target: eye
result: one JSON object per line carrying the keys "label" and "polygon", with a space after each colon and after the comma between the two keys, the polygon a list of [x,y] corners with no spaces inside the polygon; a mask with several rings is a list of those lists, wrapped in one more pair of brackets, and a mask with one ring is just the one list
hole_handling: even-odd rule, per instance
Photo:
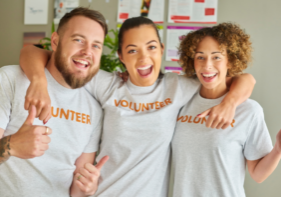
{"label": "eye", "polygon": [[220,57],[216,56],[215,55],[214,59],[217,60],[222,59]]}
{"label": "eye", "polygon": [[94,48],[100,49],[101,47],[98,45],[93,45]]}
{"label": "eye", "polygon": [[82,40],[80,39],[73,39],[77,42],[82,43]]}
{"label": "eye", "polygon": [[134,53],[136,53],[136,50],[133,49],[128,51],[129,54]]}
{"label": "eye", "polygon": [[199,56],[195,59],[201,60],[205,59],[201,56]]}
{"label": "eye", "polygon": [[150,51],[151,50],[156,49],[156,46],[149,46]]}

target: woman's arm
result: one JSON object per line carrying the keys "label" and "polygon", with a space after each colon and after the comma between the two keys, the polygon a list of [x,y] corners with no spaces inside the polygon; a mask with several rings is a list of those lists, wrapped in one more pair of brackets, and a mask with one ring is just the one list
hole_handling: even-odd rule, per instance
{"label": "woman's arm", "polygon": [[31,82],[26,94],[25,103],[24,107],[27,111],[31,105],[36,106],[37,113],[36,115],[40,120],[44,120],[44,125],[51,117],[51,101],[47,89],[47,80],[45,74],[44,69],[51,56],[52,52],[38,48],[32,45],[22,48],[20,56],[20,65],[23,70],[28,78]]}
{"label": "woman's arm", "polygon": [[104,156],[97,164],[96,166],[93,165],[95,158],[96,153],[82,153],[82,155],[75,161],[76,169],[74,173],[73,181],[70,190],[70,195],[73,197],[82,197],[91,195],[95,194],[96,191],[98,187],[98,182],[100,175],[100,171],[102,167],[106,162],[109,158],[108,156]]}
{"label": "woman's arm", "polygon": [[254,161],[247,160],[248,169],[251,176],[256,182],[260,183],[264,181],[276,168],[281,158],[281,130],[280,130],[277,135],[276,138],[276,142],[274,147],[270,153],[264,157],[258,160],[254,160]]}
{"label": "woman's arm", "polygon": [[230,87],[229,91],[223,100],[220,104],[210,109],[209,109],[198,115],[199,118],[202,118],[206,116],[209,116],[207,120],[206,125],[208,127],[220,129],[220,128],[224,129],[226,128],[231,124],[235,114],[236,107],[242,103],[249,98],[253,90],[254,86],[256,82],[254,78],[251,74],[243,74],[236,77],[231,78],[227,78],[227,84],[231,86]]}

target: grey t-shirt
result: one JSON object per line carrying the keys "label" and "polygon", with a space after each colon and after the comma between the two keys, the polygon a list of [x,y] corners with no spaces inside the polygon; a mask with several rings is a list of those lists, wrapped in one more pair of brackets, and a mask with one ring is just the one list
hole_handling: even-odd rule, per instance
{"label": "grey t-shirt", "polygon": [[[48,82],[48,89],[52,103],[52,117],[46,125],[52,129],[53,133],[50,135],[51,141],[48,149],[43,156],[30,159],[21,159],[16,157],[12,157],[7,161],[0,165],[0,197],[13,197],[17,196],[28,197],[38,196],[43,197],[69,197],[69,189],[71,185],[74,171],[76,167],[74,164],[76,160],[83,152],[86,153],[96,152],[98,149],[102,124],[102,111],[100,106],[84,88],[76,89],[68,89],[60,85],[45,68],[46,75]],[[4,136],[15,134],[25,121],[28,115],[28,111],[24,110],[24,104],[26,91],[30,83],[29,81],[19,66],[5,66],[0,69],[0,128],[5,129]],[[42,121],[36,118],[33,125],[42,125]]]}
{"label": "grey t-shirt", "polygon": [[250,160],[256,160],[261,158],[268,154],[272,149],[272,142],[265,122],[262,108],[256,101],[249,99],[237,107],[234,119],[229,127],[225,130],[219,129],[205,128],[206,118],[197,118],[196,115],[205,110],[219,104],[224,97],[216,99],[203,99],[198,92],[187,105],[182,109],[178,118],[176,131],[172,143],[172,157],[174,181],[173,197],[241,197],[245,196],[244,187],[245,167],[246,163],[245,159]]}
{"label": "grey t-shirt", "polygon": [[199,82],[174,74],[166,74],[162,79],[158,79],[154,85],[147,87],[141,87],[133,85],[130,80],[124,83],[120,78],[113,74],[102,71],[99,71],[92,81],[86,85],[86,89],[100,102],[104,111],[104,121],[100,152],[98,160],[107,154],[110,158],[101,171],[101,179],[98,190],[95,196],[104,197],[167,197],[169,171],[170,145],[174,131],[177,117],[180,108],[187,103],[197,90],[199,86]]}

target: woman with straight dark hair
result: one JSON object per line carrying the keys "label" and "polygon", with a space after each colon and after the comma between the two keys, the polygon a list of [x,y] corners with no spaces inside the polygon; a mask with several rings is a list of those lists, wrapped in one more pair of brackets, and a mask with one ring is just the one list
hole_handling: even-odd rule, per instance
{"label": "woman with straight dark hair", "polygon": [[[171,73],[163,75],[160,74],[161,63],[164,47],[161,41],[155,24],[149,19],[141,17],[135,17],[125,21],[120,29],[118,54],[120,59],[125,66],[129,74],[129,80],[125,82],[114,74],[100,70],[97,74],[85,87],[100,103],[104,111],[104,123],[99,155],[97,161],[107,154],[110,158],[101,171],[101,181],[96,196],[161,197],[166,197],[168,193],[170,146],[179,110],[190,100],[199,87],[198,81]],[[254,85],[254,80],[251,75],[246,74],[234,79],[229,93],[220,104],[201,115],[205,117],[208,112],[210,116],[205,124],[209,127],[224,128],[228,126],[233,117],[236,106],[249,97]],[[39,98],[37,92],[47,95],[47,90],[40,88],[45,85],[44,76],[37,76],[43,70],[49,55],[45,50],[32,48],[22,50],[21,65],[29,78],[39,77],[40,81],[32,81],[28,95],[29,101],[35,105],[34,101]],[[83,46],[88,44],[81,38],[81,49],[80,56],[85,57]],[[246,82],[250,86],[243,86]]]}

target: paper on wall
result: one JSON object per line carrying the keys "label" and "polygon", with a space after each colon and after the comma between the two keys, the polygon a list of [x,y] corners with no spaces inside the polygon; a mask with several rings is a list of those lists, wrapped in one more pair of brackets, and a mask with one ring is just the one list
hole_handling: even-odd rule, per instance
{"label": "paper on wall", "polygon": [[74,9],[75,8],[79,6],[79,0],[55,0],[54,3],[54,22],[55,24],[59,24],[60,19],[67,13]]}
{"label": "paper on wall", "polygon": [[216,24],[217,22],[217,18],[218,0],[169,0],[168,21],[170,23],[199,23],[212,24]]}
{"label": "paper on wall", "polygon": [[48,20],[48,0],[25,0],[24,20],[24,24],[32,25],[35,24],[47,24]]}
{"label": "paper on wall", "polygon": [[126,19],[133,17],[142,16],[150,18],[154,23],[163,23],[164,19],[164,3],[166,3],[162,0],[118,0],[118,9],[117,22],[123,23]]}
{"label": "paper on wall", "polygon": [[204,27],[196,27],[178,26],[167,26],[166,46],[166,61],[178,61],[179,59],[178,48],[180,44],[180,43],[184,37],[185,36],[190,32],[193,31],[203,28]]}

